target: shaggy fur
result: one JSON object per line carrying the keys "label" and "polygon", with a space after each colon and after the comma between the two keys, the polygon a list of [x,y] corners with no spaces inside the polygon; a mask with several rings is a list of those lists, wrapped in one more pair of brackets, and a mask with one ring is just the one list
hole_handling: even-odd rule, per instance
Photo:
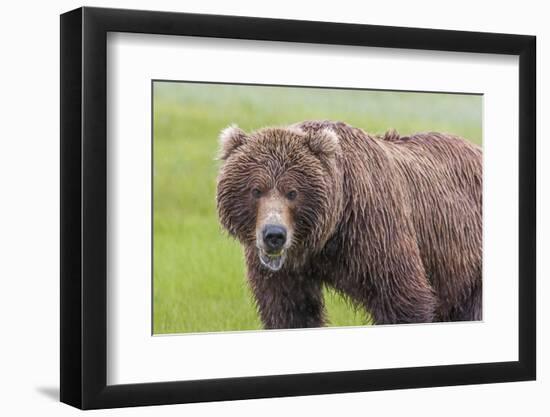
{"label": "shaggy fur", "polygon": [[[223,162],[218,178],[217,203],[220,222],[244,246],[248,278],[265,328],[297,328],[322,326],[326,322],[322,289],[324,285],[333,287],[358,306],[367,310],[377,324],[472,320],[481,320],[482,309],[482,153],[480,148],[456,136],[438,133],[420,133],[404,138],[392,130],[380,138],[340,122],[310,121],[284,128],[267,128],[248,134],[233,125],[221,133],[221,158]],[[258,254],[258,210],[265,201],[278,201],[292,238],[281,270],[273,271],[261,264]],[[283,196],[294,196],[288,190],[294,190],[298,195],[291,201]]]}

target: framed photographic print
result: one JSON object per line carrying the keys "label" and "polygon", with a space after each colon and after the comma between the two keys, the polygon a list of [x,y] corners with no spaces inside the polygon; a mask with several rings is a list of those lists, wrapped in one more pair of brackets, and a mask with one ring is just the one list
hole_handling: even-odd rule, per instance
{"label": "framed photographic print", "polygon": [[531,380],[536,376],[535,257],[535,38],[531,36],[84,7],[61,15],[61,401],[85,409]]}

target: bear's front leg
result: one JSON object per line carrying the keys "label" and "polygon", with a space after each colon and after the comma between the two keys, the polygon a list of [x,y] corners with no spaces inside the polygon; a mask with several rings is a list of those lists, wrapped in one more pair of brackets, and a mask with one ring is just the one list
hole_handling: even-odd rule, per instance
{"label": "bear's front leg", "polygon": [[282,329],[322,327],[325,323],[325,317],[324,302],[321,283],[306,276],[300,276],[292,272],[279,271],[275,272],[266,271],[263,266],[249,268],[248,275],[250,286],[253,292],[262,323],[265,329]]}
{"label": "bear's front leg", "polygon": [[376,324],[432,323],[436,318],[437,299],[427,279],[419,257],[410,257],[408,258],[401,258],[399,263],[395,259],[394,266],[391,270],[381,268],[375,276],[366,305]]}
{"label": "bear's front leg", "polygon": [[425,287],[421,287],[413,293],[401,289],[393,290],[389,290],[387,293],[381,294],[379,298],[370,301],[366,306],[370,312],[375,324],[396,324],[419,323],[429,323],[436,320],[436,313],[437,301],[430,288]]}

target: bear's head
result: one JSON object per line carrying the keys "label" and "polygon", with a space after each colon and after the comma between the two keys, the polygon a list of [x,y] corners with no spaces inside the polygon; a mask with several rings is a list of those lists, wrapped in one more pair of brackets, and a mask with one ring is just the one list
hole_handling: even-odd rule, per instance
{"label": "bear's head", "polygon": [[262,265],[272,271],[277,271],[284,266],[296,268],[305,263],[310,255],[321,250],[334,231],[342,211],[342,177],[340,167],[341,150],[337,134],[328,128],[315,131],[303,131],[299,127],[267,128],[248,134],[236,126],[231,126],[220,132],[220,158],[222,162],[217,184],[217,208],[220,221],[224,228],[244,245],[256,251]]}

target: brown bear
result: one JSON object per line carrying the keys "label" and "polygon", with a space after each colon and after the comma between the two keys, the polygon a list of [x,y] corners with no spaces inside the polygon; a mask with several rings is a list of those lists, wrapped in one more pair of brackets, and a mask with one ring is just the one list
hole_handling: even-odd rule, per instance
{"label": "brown bear", "polygon": [[221,225],[244,246],[249,281],[264,328],[302,328],[323,326],[326,322],[322,288],[329,285],[357,306],[368,311],[376,324],[413,323],[481,320],[482,310],[482,150],[458,136],[439,133],[421,133],[402,137],[393,130],[379,137],[341,122],[307,121],[283,128],[265,128],[249,134],[232,125],[220,134],[222,163],[217,181],[217,208]]}

